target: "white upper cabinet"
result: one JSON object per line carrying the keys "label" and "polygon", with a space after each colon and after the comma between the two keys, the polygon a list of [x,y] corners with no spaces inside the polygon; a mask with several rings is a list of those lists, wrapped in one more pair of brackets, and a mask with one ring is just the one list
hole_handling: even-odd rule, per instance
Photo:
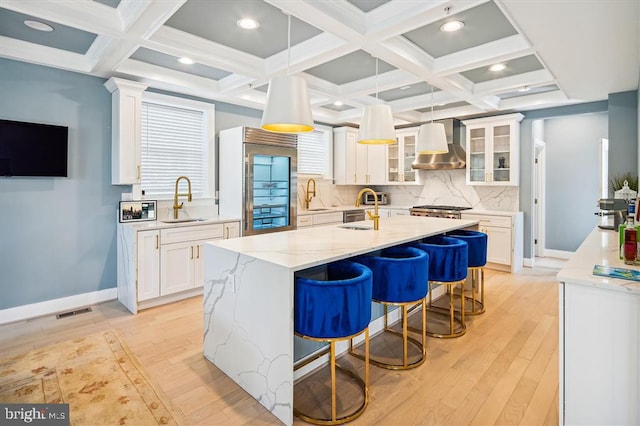
{"label": "white upper cabinet", "polygon": [[520,122],[524,116],[520,113],[462,121],[466,128],[466,183],[470,185],[510,185],[515,186],[519,185],[519,168]]}
{"label": "white upper cabinet", "polygon": [[335,184],[340,185],[381,185],[386,184],[387,145],[369,145],[357,143],[358,129],[348,127],[334,128],[334,174]]}
{"label": "white upper cabinet", "polygon": [[418,183],[418,172],[410,166],[414,161],[416,157],[416,147],[419,127],[402,129],[396,131],[396,137],[397,143],[388,146],[388,171],[387,184],[402,184],[409,185]]}
{"label": "white upper cabinet", "polygon": [[117,185],[139,184],[141,177],[141,126],[142,94],[148,86],[142,84],[113,77],[103,84],[112,94],[112,184]]}

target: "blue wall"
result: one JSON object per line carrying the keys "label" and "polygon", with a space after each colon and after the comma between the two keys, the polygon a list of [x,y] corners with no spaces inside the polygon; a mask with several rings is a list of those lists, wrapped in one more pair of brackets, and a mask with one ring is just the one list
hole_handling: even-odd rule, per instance
{"label": "blue wall", "polygon": [[[615,144],[615,154],[610,151],[609,168],[610,177],[623,172],[637,170],[637,142],[638,138],[637,131],[637,91],[633,91],[610,95],[609,100],[522,112],[526,118],[521,122],[520,197],[520,209],[524,214],[524,258],[533,258],[532,219],[533,185],[531,181],[533,161],[533,148],[532,125],[535,120],[546,120],[563,117],[574,116],[584,116],[584,120],[599,120],[596,116],[589,117],[589,114],[600,113],[607,113],[609,145]],[[572,135],[578,135],[582,130],[573,126],[565,126],[564,130],[554,132],[558,134],[564,132],[571,148],[581,149],[581,142],[577,141]],[[588,179],[588,175],[599,174],[598,170],[591,170],[575,165],[574,169],[578,177]],[[564,206],[579,208],[573,201],[573,192],[564,192],[560,198]],[[583,212],[576,210],[575,214],[585,215],[597,211],[597,196],[593,201],[593,206],[589,211]],[[547,179],[547,195],[555,183]],[[581,191],[580,186],[574,191]],[[612,134],[612,126],[616,128]],[[614,105],[608,105],[613,100]],[[607,137],[598,135],[593,137]],[[573,251],[566,247],[565,250]],[[628,163],[632,165],[630,169]]]}
{"label": "blue wall", "polygon": [[598,217],[593,214],[597,211],[597,201],[600,197],[600,174],[599,169],[600,139],[607,138],[608,114],[604,113],[571,116],[544,120],[544,133],[546,164],[546,196],[544,202],[546,213],[545,248],[564,251],[575,251],[599,222]]}
{"label": "blue wall", "polygon": [[111,95],[103,85],[103,79],[4,59],[0,59],[0,118],[69,126],[69,178],[0,178],[0,308],[7,308],[110,288],[116,286],[116,208],[123,188],[110,185],[111,107]]}
{"label": "blue wall", "polygon": [[636,91],[609,94],[608,100],[609,118],[609,160],[610,178],[629,172],[637,175],[638,166],[637,162],[638,148],[637,142],[638,140],[637,113],[637,102],[638,92]]}

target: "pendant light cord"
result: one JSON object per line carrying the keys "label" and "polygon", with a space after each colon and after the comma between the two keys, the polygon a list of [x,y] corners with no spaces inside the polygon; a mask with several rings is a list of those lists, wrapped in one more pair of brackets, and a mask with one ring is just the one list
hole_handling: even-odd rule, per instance
{"label": "pendant light cord", "polygon": [[291,41],[291,14],[288,14],[288,29],[287,50],[287,75],[290,75],[290,61],[291,51],[290,47]]}
{"label": "pendant light cord", "polygon": [[431,86],[431,122],[433,125],[433,113],[434,109],[433,100],[433,83]]}
{"label": "pendant light cord", "polygon": [[378,57],[376,57],[376,63],[375,61],[376,67],[376,81],[375,79],[376,87],[376,103],[380,102],[379,101],[378,96]]}

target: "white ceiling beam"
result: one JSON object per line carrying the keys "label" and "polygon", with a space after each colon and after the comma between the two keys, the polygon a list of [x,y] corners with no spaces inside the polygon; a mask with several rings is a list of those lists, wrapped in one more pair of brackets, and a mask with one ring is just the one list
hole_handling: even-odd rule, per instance
{"label": "white ceiling beam", "polygon": [[[566,104],[572,102],[562,91],[558,90],[558,91],[547,92],[535,94],[512,98],[502,100],[500,103],[500,110],[521,110],[542,108]],[[573,100],[573,102],[584,102],[580,100]]]}
{"label": "white ceiling beam", "polygon": [[264,68],[264,60],[253,55],[241,52],[236,50],[184,32],[167,26],[161,26],[150,39],[141,44],[145,47],[175,56],[189,56],[197,62],[206,65],[231,72],[249,76],[265,77]]}
{"label": "white ceiling beam", "polygon": [[536,86],[555,83],[554,77],[548,70],[542,69],[522,74],[515,75],[498,79],[491,80],[475,84],[473,90],[474,96],[482,97],[511,91],[519,89],[525,86]]}
{"label": "white ceiling beam", "polygon": [[124,5],[129,7],[125,7],[120,11],[121,17],[127,28],[126,36],[120,38],[119,43],[104,43],[102,47],[103,49],[100,56],[91,56],[90,58],[96,71],[101,73],[113,71],[139,47],[141,43],[158,30],[177,10],[186,0],[164,0],[160,2],[130,2]]}
{"label": "white ceiling beam", "polygon": [[488,66],[492,64],[509,60],[535,53],[535,51],[522,35],[514,35],[508,37],[471,48],[460,51],[435,59],[433,71],[435,75],[442,76],[450,74],[463,72],[472,69]]}
{"label": "white ceiling beam", "polygon": [[75,53],[11,38],[0,36],[0,51],[3,57],[30,63],[72,71],[86,73],[90,71],[91,67],[85,56],[81,54]]}

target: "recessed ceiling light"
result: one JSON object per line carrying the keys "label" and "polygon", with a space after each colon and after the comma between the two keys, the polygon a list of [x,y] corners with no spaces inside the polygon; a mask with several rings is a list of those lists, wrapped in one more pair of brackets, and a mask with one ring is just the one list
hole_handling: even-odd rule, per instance
{"label": "recessed ceiling light", "polygon": [[440,30],[443,32],[454,32],[459,30],[464,27],[464,22],[456,20],[457,21],[451,21],[447,22],[442,25],[441,24]]}
{"label": "recessed ceiling light", "polygon": [[497,63],[499,64],[495,64],[489,67],[489,71],[496,72],[506,69],[506,65],[502,63]]}
{"label": "recessed ceiling light", "polygon": [[237,21],[237,26],[244,29],[256,29],[260,26],[258,21],[254,19],[250,18],[242,18]]}
{"label": "recessed ceiling light", "polygon": [[341,101],[336,101],[332,104],[336,106],[342,106],[343,104],[343,102]]}
{"label": "recessed ceiling light", "polygon": [[407,90],[412,86],[408,85],[405,85],[407,86],[403,86],[398,89],[402,90]]}
{"label": "recessed ceiling light", "polygon": [[188,57],[181,57],[178,59],[178,63],[179,62],[186,65],[191,65],[195,63],[196,62],[192,59]]}
{"label": "recessed ceiling light", "polygon": [[54,29],[51,25],[38,21],[28,20],[24,20],[24,24],[30,28],[40,31],[46,32],[50,32],[54,30]]}
{"label": "recessed ceiling light", "polygon": [[532,89],[528,86],[524,86],[521,88],[517,90],[520,92],[526,92],[531,90]]}

